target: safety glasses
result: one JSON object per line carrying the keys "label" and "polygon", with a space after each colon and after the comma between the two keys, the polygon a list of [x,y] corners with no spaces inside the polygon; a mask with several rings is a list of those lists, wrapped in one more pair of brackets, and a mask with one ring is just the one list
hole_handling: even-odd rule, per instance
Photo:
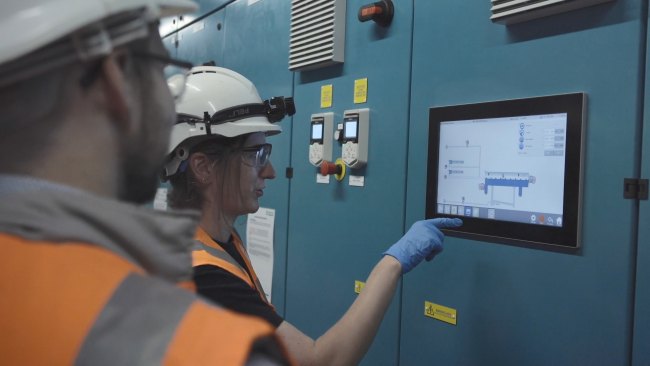
{"label": "safety glasses", "polygon": [[[164,65],[164,73],[172,96],[177,99],[182,95],[185,89],[185,83],[188,73],[193,66],[190,62],[180,60],[168,57],[168,56],[145,52],[135,52],[131,54],[135,57],[143,58],[156,61]],[[79,82],[83,88],[87,88],[95,82],[99,76],[104,59],[99,60],[83,74]]]}
{"label": "safety glasses", "polygon": [[165,65],[164,72],[171,95],[176,99],[181,97],[185,89],[185,85],[188,73],[193,66],[193,64],[189,62],[172,58],[168,56],[145,52],[134,52],[134,56],[156,61]]}
{"label": "safety glasses", "polygon": [[254,146],[246,147],[238,150],[242,152],[242,160],[245,165],[257,168],[261,168],[266,166],[269,162],[272,149],[272,145],[267,143],[268,144],[263,144]]}

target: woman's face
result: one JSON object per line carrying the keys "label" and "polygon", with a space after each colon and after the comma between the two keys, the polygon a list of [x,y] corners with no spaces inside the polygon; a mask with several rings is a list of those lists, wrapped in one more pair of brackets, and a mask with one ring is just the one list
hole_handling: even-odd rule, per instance
{"label": "woman's face", "polygon": [[[234,168],[238,164],[239,176],[238,188],[236,184],[230,186],[233,188],[224,190],[223,204],[223,211],[224,215],[234,218],[241,215],[256,212],[259,208],[259,198],[263,195],[265,187],[265,179],[275,179],[275,171],[270,160],[267,161],[265,165],[260,166],[260,159],[256,158],[257,152],[266,142],[266,137],[264,133],[258,132],[248,136],[242,147],[243,151],[238,151],[233,158],[231,163]],[[230,169],[236,173],[237,169]],[[239,192],[235,191],[239,188]]]}

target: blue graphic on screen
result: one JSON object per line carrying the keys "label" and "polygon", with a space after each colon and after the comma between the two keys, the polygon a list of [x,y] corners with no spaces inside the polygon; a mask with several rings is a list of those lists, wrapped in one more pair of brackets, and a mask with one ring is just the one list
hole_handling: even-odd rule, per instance
{"label": "blue graphic on screen", "polygon": [[440,132],[437,212],[443,214],[562,227],[564,192],[565,156],[567,113],[441,122]]}

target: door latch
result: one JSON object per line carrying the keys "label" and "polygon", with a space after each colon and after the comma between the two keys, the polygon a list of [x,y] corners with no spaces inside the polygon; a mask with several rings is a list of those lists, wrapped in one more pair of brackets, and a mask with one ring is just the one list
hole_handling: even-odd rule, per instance
{"label": "door latch", "polygon": [[648,179],[624,178],[624,198],[627,199],[648,200]]}

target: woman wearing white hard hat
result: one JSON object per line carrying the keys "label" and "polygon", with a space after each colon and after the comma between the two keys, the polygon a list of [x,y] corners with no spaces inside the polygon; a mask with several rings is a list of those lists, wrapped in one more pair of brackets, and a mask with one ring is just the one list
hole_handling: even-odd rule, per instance
{"label": "woman wearing white hard hat", "polygon": [[263,318],[273,325],[293,356],[301,365],[353,365],[359,362],[369,347],[392,297],[399,278],[425,258],[430,259],[442,249],[443,234],[436,228],[455,224],[434,220],[418,222],[404,237],[390,248],[372,271],[363,291],[343,317],[320,337],[314,340],[280,317],[265,296],[242,242],[233,227],[236,217],[259,210],[259,197],[263,195],[266,180],[275,178],[275,171],[270,161],[271,147],[265,137],[282,132],[281,128],[273,123],[295,112],[292,98],[277,97],[263,102],[252,83],[240,74],[224,68],[203,66],[192,69],[187,79],[184,96],[177,103],[178,121],[173,130],[171,144],[163,175],[170,180],[172,187],[168,198],[171,207],[199,209],[202,214],[199,229],[195,237],[193,256],[194,278],[199,294],[231,309]]}

